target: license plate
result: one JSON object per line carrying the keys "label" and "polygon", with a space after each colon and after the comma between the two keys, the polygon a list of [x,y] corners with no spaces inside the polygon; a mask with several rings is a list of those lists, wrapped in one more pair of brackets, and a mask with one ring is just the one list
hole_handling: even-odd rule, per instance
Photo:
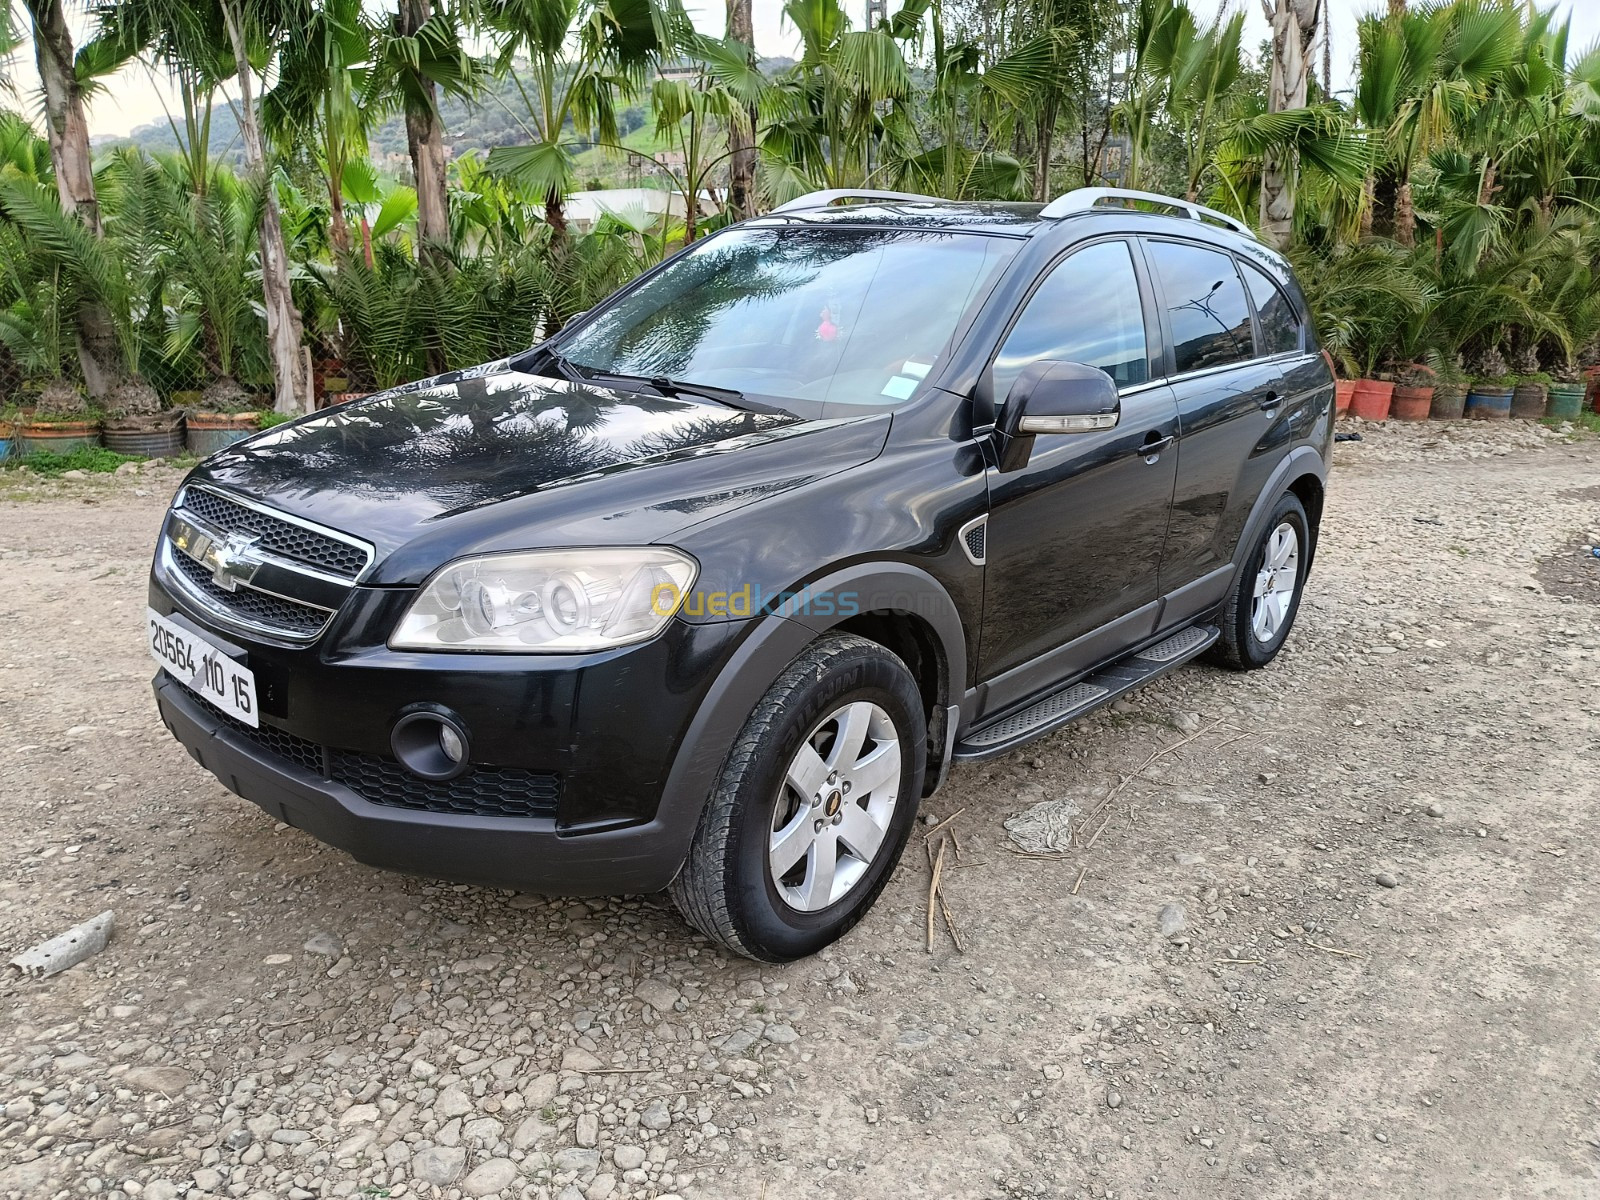
{"label": "license plate", "polygon": [[259,727],[254,676],[253,672],[201,637],[147,608],[149,649],[153,658],[181,683],[217,707],[254,728]]}

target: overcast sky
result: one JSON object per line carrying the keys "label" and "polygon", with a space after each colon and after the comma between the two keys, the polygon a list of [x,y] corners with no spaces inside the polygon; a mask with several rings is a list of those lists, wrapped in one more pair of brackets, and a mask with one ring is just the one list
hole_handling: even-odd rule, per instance
{"label": "overcast sky", "polygon": [[[90,124],[93,135],[122,135],[137,126],[164,119],[165,106],[172,103],[171,89],[142,66],[125,68],[90,105]],[[1356,21],[1361,14],[1385,7],[1385,0],[1329,0],[1333,17],[1334,90],[1349,88],[1353,72]],[[752,0],[757,50],[766,55],[793,55],[798,42],[782,15],[782,0]],[[1572,21],[1574,53],[1600,40],[1600,0],[1557,0],[1555,7]],[[1267,25],[1261,10],[1261,0],[1189,0],[1195,12],[1209,17],[1225,7],[1234,12],[1243,6],[1247,21],[1245,42],[1252,50],[1267,37]],[[721,34],[726,10],[721,0],[687,0],[697,25],[708,33]],[[32,71],[32,46],[26,44],[14,65],[17,81],[30,108],[37,104],[36,79]],[[851,17],[859,24],[864,12],[865,0],[844,0]],[[82,34],[82,17],[74,21]]]}

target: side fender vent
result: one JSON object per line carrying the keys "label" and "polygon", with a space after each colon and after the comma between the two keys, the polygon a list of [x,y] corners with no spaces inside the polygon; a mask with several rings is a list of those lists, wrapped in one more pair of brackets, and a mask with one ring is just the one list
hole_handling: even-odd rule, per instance
{"label": "side fender vent", "polygon": [[974,566],[984,566],[986,562],[986,529],[988,517],[987,513],[964,525],[958,535],[964,552]]}

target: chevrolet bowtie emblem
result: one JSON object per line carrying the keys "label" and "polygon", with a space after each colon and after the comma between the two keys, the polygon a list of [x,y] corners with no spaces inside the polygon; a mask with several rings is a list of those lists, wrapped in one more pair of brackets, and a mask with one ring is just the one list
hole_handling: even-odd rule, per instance
{"label": "chevrolet bowtie emblem", "polygon": [[213,583],[229,592],[234,592],[240,583],[249,584],[261,564],[261,559],[253,549],[259,540],[257,536],[239,533],[229,533],[224,541],[210,540],[198,557],[200,562],[211,570]]}

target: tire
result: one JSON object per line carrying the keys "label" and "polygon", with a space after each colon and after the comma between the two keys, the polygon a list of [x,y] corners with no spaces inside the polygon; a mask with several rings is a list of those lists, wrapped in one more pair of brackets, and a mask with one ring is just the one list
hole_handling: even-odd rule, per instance
{"label": "tire", "polygon": [[[733,952],[765,962],[786,962],[808,956],[846,934],[872,906],[896,865],[915,821],[926,764],[926,720],[918,687],[902,660],[878,644],[854,635],[828,634],[809,646],[776,680],[750,716],[731,749],[700,820],[686,862],[668,891],[688,923]],[[876,831],[882,833],[868,860],[859,857],[854,847],[868,845]],[[797,850],[802,856],[781,872],[774,859],[787,862]],[[793,780],[809,781],[805,793]]]}
{"label": "tire", "polygon": [[[1311,531],[1306,512],[1296,496],[1285,492],[1274,507],[1220,616],[1221,637],[1209,656],[1213,661],[1235,670],[1252,670],[1268,665],[1279,652],[1294,625],[1310,563]],[[1288,564],[1283,562],[1285,530],[1294,536],[1292,582],[1284,578]],[[1257,601],[1257,587],[1265,582],[1276,606],[1264,615]],[[1269,568],[1269,558],[1280,563],[1276,569]]]}

